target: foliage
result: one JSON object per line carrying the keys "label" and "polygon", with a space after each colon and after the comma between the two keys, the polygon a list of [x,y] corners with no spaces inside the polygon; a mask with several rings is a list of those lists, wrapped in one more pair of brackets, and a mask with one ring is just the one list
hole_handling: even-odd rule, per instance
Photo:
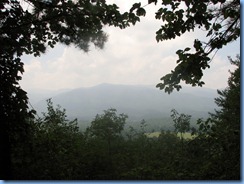
{"label": "foliage", "polygon": [[198,135],[199,141],[203,142],[204,141],[209,144],[202,146],[206,151],[209,158],[205,163],[205,168],[203,171],[204,174],[203,177],[210,177],[213,179],[219,178],[220,179],[225,179],[240,180],[240,58],[238,55],[235,61],[230,58],[229,59],[231,63],[237,66],[237,68],[233,73],[232,71],[228,81],[228,87],[222,91],[218,90],[219,97],[215,99],[216,104],[220,107],[220,110],[216,110],[216,112],[211,114],[210,118],[206,121],[198,121],[199,128]]}
{"label": "foliage", "polygon": [[[155,14],[155,18],[163,21],[161,28],[156,33],[156,41],[161,41],[173,39],[182,35],[187,32],[195,31],[197,29],[202,29],[206,34],[207,42],[198,40],[200,39],[195,39],[193,45],[193,50],[190,46],[182,50],[182,48],[175,53],[178,55],[177,65],[175,69],[160,79],[164,82],[158,84],[157,87],[166,90],[164,91],[170,93],[175,89],[180,90],[181,88],[180,82],[184,80],[186,84],[190,84],[193,86],[201,86],[205,83],[201,80],[203,75],[203,70],[210,67],[209,63],[211,60],[212,54],[226,45],[236,40],[240,37],[240,1],[236,0],[226,1],[228,0],[209,0],[201,1],[189,0],[185,1],[177,0],[163,0],[161,7]],[[160,3],[156,0],[148,0],[149,5],[154,2],[155,4]],[[138,10],[142,7],[138,7]]]}
{"label": "foliage", "polygon": [[[26,145],[21,144],[16,146],[13,153],[14,179],[57,179],[65,177],[72,177],[75,167],[74,167],[77,162],[77,157],[79,149],[77,149],[79,144],[81,144],[82,135],[79,131],[77,124],[77,120],[69,121],[66,118],[65,110],[58,106],[55,110],[52,102],[49,98],[47,101],[47,113],[43,113],[43,117],[41,118],[35,119],[31,122],[32,126],[32,135],[29,144],[25,146]],[[42,172],[39,171],[41,167]]]}
{"label": "foliage", "polygon": [[171,116],[174,122],[174,125],[176,134],[179,133],[181,134],[181,139],[183,139],[183,133],[188,132],[190,129],[190,121],[191,117],[190,115],[180,114],[174,109],[172,109],[171,112],[172,113]]}
{"label": "foliage", "polygon": [[[3,153],[0,159],[1,168],[0,175],[1,179],[166,179],[240,179],[240,69],[232,73],[228,83],[229,87],[225,90],[218,92],[221,97],[215,100],[222,109],[213,114],[207,122],[199,121],[199,131],[203,132],[193,140],[180,140],[176,135],[168,133],[161,133],[160,138],[150,139],[142,133],[125,140],[120,134],[123,129],[127,115],[116,115],[115,109],[110,109],[102,115],[97,115],[90,128],[83,135],[77,128],[76,121],[67,121],[64,109],[54,109],[52,103],[48,100],[48,112],[39,119],[33,119],[34,111],[28,111],[28,100],[26,92],[20,88],[19,81],[24,71],[21,59],[22,54],[31,54],[38,56],[45,52],[47,47],[53,48],[58,42],[67,45],[72,44],[84,51],[88,51],[91,44],[102,49],[107,39],[107,35],[101,30],[105,25],[118,27],[122,29],[140,21],[140,16],[145,16],[146,12],[140,3],[135,3],[128,12],[120,13],[116,4],[107,4],[105,0],[94,1],[86,0],[73,1],[69,0],[37,1],[25,0],[29,8],[24,9],[20,1],[10,0],[2,0],[0,4],[0,98],[0,145]],[[223,0],[214,0],[198,1],[192,0],[182,1],[162,0],[162,6],[156,13],[156,19],[163,20],[163,25],[156,33],[156,40],[161,41],[171,39],[198,28],[204,28],[209,39],[206,43],[197,39],[193,42],[194,52],[188,47],[175,53],[180,57],[177,61],[178,65],[171,73],[161,78],[163,82],[156,86],[170,93],[175,87],[178,91],[182,80],[194,86],[201,86],[205,83],[201,80],[203,70],[209,67],[210,57],[214,52],[240,37],[240,2],[236,0],[227,1]],[[240,60],[230,61],[239,67]],[[149,0],[149,4],[153,2],[157,5],[157,0]],[[183,149],[179,149],[179,145],[184,146]]]}
{"label": "foliage", "polygon": [[13,58],[10,53],[4,54],[4,48],[2,42],[0,41],[1,48],[0,51],[0,123],[0,149],[4,150],[0,158],[0,163],[2,166],[0,170],[0,178],[5,179],[9,179],[12,177],[12,173],[11,169],[12,165],[10,158],[11,154],[11,149],[19,142],[23,142],[27,141],[30,131],[28,124],[28,119],[33,117],[33,111],[29,111],[27,104],[28,103],[27,98],[26,92],[22,90],[18,84],[18,81],[22,78],[19,76],[19,72],[22,72],[22,64],[19,58]]}
{"label": "foliage", "polygon": [[[20,88],[19,81],[24,71],[23,64],[20,57],[24,54],[31,54],[38,56],[46,51],[47,46],[53,48],[58,42],[67,45],[72,44],[86,52],[88,51],[91,44],[98,48],[103,48],[108,36],[103,32],[102,28],[106,25],[124,28],[141,20],[132,12],[121,14],[115,4],[107,4],[105,0],[100,0],[95,2],[88,0],[81,1],[63,0],[43,1],[45,0],[36,1],[26,0],[22,1],[12,0],[4,0],[0,2],[0,43],[1,47],[0,54],[0,110],[1,124],[0,130],[1,150],[5,150],[0,163],[4,169],[1,172],[1,178],[11,178],[11,161],[9,156],[11,152],[11,147],[14,147],[13,137],[26,137],[28,133],[28,126],[30,126],[25,119],[32,118],[34,111],[28,111],[28,100],[26,92]],[[25,9],[23,4],[27,5]]]}
{"label": "foliage", "polygon": [[109,109],[104,111],[104,114],[100,115],[96,115],[96,116],[95,120],[91,122],[91,126],[87,129],[91,132],[92,137],[93,135],[106,140],[108,139],[110,140],[114,138],[120,134],[124,127],[126,119],[128,118],[128,116],[124,114],[117,115],[116,112],[118,110],[114,109]]}
{"label": "foliage", "polygon": [[95,120],[91,122],[91,126],[87,128],[88,133],[93,137],[94,136],[99,139],[104,140],[107,142],[108,152],[110,159],[112,159],[112,142],[116,139],[121,135],[121,132],[124,128],[124,126],[128,117],[127,115],[123,114],[117,115],[116,113],[116,109],[109,109],[104,111],[104,114],[100,115],[96,115],[96,116]]}

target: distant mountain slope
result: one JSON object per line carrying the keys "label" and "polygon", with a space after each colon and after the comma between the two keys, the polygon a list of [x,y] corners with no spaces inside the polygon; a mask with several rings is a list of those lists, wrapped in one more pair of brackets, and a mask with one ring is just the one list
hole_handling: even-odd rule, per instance
{"label": "distant mountain slope", "polygon": [[[190,114],[196,117],[204,117],[216,107],[214,99],[217,95],[215,90],[203,88],[195,90],[191,88],[184,87],[182,91],[173,93],[169,95],[161,91],[154,87],[148,86],[103,84],[88,88],[80,88],[64,92],[54,96],[50,96],[55,105],[58,104],[67,110],[67,115],[72,118],[76,117],[82,120],[90,120],[94,118],[96,114],[98,114],[109,108],[115,108],[120,113],[128,114],[131,120],[137,120],[169,116],[171,109],[175,108],[177,111]],[[34,104],[34,106],[39,113],[46,111],[46,100],[42,100]]]}
{"label": "distant mountain slope", "polygon": [[[218,95],[215,90],[203,88],[195,90],[192,88],[185,88],[180,92],[176,92],[169,95],[151,86],[129,85],[102,84],[100,85],[88,88],[80,88],[65,92],[52,97],[53,104],[58,104],[67,110],[67,115],[72,118],[76,117],[83,120],[90,120],[94,118],[96,114],[101,113],[109,108],[115,108],[120,113],[124,113],[129,115],[129,118],[133,120],[153,118],[169,116],[170,110],[174,108],[181,113],[187,113],[197,117],[205,117],[209,112],[213,111],[216,106],[213,99]],[[46,111],[46,104],[45,99],[39,102],[34,104],[34,106],[38,112]]]}

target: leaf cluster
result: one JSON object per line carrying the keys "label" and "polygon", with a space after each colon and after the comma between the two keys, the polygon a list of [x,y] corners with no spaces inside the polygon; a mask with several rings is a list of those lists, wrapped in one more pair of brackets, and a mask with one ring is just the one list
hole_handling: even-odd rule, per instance
{"label": "leaf cluster", "polygon": [[191,116],[189,115],[184,114],[180,114],[174,109],[172,109],[171,112],[172,113],[171,116],[173,120],[175,129],[176,134],[177,133],[181,133],[181,134],[189,131],[190,129],[190,122]]}
{"label": "leaf cluster", "polygon": [[192,0],[180,1],[182,0],[176,1],[169,0],[167,1],[162,1],[162,7],[156,12],[155,17],[157,19],[162,20],[163,24],[160,29],[156,33],[156,40],[159,41],[174,39],[187,32],[193,31],[196,29],[203,29],[206,33],[206,38],[209,38],[207,42],[201,41],[199,39],[195,39],[193,46],[196,50],[189,53],[191,47],[188,47],[183,50],[178,50],[176,53],[178,57],[176,69],[161,78],[162,82],[157,85],[158,88],[170,94],[175,89],[179,91],[181,88],[180,82],[184,80],[186,84],[190,84],[193,86],[201,86],[205,83],[201,81],[203,74],[203,70],[210,67],[209,65],[211,53],[216,52],[224,46],[240,37],[240,2],[236,0],[229,1],[221,0],[214,0],[196,1]]}
{"label": "leaf cluster", "polygon": [[96,118],[92,121],[88,131],[90,131],[91,135],[94,136],[104,139],[112,139],[119,135],[124,128],[125,123],[128,116],[124,114],[117,115],[116,112],[118,110],[114,109],[110,109],[103,112],[105,113],[101,115],[96,115]]}

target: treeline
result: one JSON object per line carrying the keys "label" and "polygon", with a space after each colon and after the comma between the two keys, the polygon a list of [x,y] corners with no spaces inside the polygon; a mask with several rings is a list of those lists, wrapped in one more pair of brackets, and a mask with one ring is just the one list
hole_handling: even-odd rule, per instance
{"label": "treeline", "polygon": [[[11,164],[13,179],[34,180],[40,179],[45,180],[161,180],[240,180],[240,68],[240,59],[235,61],[231,60],[238,68],[235,72],[231,73],[228,83],[228,88],[222,91],[218,91],[219,97],[215,100],[220,109],[209,116],[208,120],[203,120],[199,119],[197,123],[198,127],[192,130],[189,123],[191,117],[189,115],[179,114],[176,110],[172,110],[172,118],[174,123],[175,131],[161,131],[160,137],[150,138],[145,134],[146,121],[142,121],[140,130],[136,130],[132,127],[125,131],[124,128],[128,116],[124,114],[117,114],[116,109],[108,109],[102,114],[96,116],[89,127],[85,131],[81,132],[78,127],[76,119],[68,122],[65,111],[59,105],[56,109],[50,100],[47,101],[47,113],[43,113],[43,117],[33,118],[27,119],[29,127],[22,131],[24,136],[16,135],[11,135],[12,147],[11,159],[13,164]],[[191,139],[185,139],[176,135],[178,133],[182,134],[191,131],[195,136]]]}

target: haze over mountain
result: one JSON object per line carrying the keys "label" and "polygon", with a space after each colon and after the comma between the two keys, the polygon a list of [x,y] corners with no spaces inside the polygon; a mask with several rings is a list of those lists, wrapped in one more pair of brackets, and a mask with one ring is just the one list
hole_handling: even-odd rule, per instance
{"label": "haze over mountain", "polygon": [[117,109],[118,113],[124,113],[128,115],[130,120],[136,120],[165,117],[169,117],[171,109],[175,109],[181,113],[186,113],[198,118],[205,117],[217,107],[214,102],[214,98],[218,96],[216,90],[204,88],[195,88],[185,87],[179,92],[174,92],[169,95],[159,90],[153,86],[131,85],[102,84],[93,87],[85,88],[81,88],[70,90],[65,90],[58,94],[53,92],[52,94],[47,92],[43,94],[43,99],[38,102],[37,96],[32,93],[29,94],[33,107],[37,110],[38,113],[46,111],[46,99],[51,97],[55,107],[58,103],[63,108],[65,108],[69,118],[77,118],[80,120],[91,120],[95,118],[96,114],[99,114],[108,109],[113,108]]}

